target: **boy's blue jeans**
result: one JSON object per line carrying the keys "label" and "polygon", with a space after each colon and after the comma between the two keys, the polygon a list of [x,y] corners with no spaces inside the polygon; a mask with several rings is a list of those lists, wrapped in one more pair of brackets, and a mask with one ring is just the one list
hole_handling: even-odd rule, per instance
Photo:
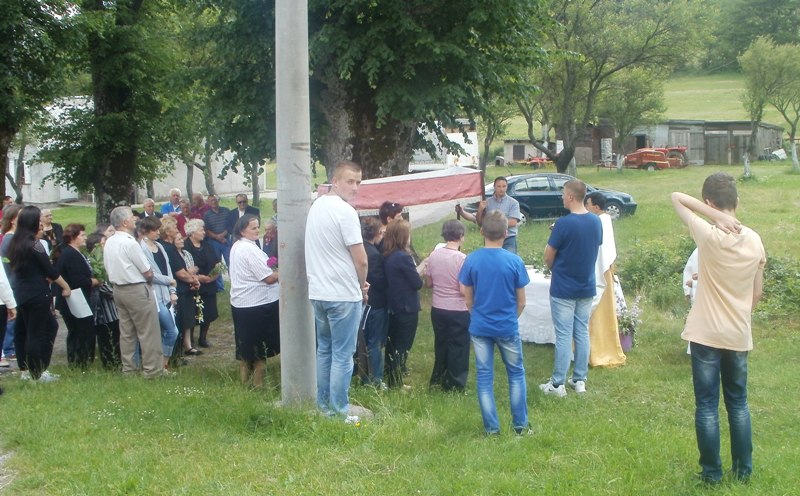
{"label": "boy's blue jeans", "polygon": [[752,471],[752,438],[751,421],[747,398],[747,361],[748,353],[714,348],[691,342],[692,371],[696,406],[695,415],[695,426],[700,457],[699,462],[702,468],[701,477],[711,481],[719,481],[723,475],[720,455],[719,402],[720,384],[721,384],[729,423],[732,464],[732,470],[735,477],[742,479],[748,479]]}
{"label": "boy's blue jeans", "polygon": [[498,433],[500,429],[497,412],[494,393],[494,345],[496,344],[506,368],[509,386],[510,406],[512,417],[513,427],[523,429],[528,427],[527,400],[527,390],[521,342],[518,334],[511,337],[497,337],[471,336],[475,354],[477,392],[485,431],[490,434]]}
{"label": "boy's blue jeans", "polygon": [[362,302],[335,302],[311,300],[315,316],[317,343],[316,367],[317,371],[317,405],[323,413],[330,415],[347,415],[349,408],[349,390],[353,368],[353,356],[356,350],[358,327],[362,312]]}

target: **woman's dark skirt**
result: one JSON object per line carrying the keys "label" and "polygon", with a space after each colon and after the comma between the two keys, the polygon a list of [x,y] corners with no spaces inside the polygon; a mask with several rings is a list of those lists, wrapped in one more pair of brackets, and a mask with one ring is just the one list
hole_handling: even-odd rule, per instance
{"label": "woman's dark skirt", "polygon": [[[216,291],[209,293],[205,293],[201,291],[200,293],[203,303],[203,322],[197,322],[197,324],[210,324],[218,318],[217,299]],[[192,294],[192,298],[194,298],[194,294]]]}
{"label": "woman's dark skirt", "polygon": [[234,326],[236,345],[236,360],[259,361],[280,354],[279,307],[279,301],[266,304],[254,307],[238,308],[231,306],[232,315]]}
{"label": "woman's dark skirt", "polygon": [[178,293],[178,299],[176,305],[176,325],[179,331],[182,331],[193,328],[196,324],[196,314],[197,312],[194,298],[196,293],[192,292],[186,293]]}

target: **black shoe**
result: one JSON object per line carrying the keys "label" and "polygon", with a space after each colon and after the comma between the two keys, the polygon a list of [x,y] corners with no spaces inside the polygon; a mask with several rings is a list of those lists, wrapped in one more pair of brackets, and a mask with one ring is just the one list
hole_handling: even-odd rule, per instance
{"label": "black shoe", "polygon": [[209,342],[205,340],[202,340],[198,341],[198,346],[202,348],[210,348],[211,346]]}

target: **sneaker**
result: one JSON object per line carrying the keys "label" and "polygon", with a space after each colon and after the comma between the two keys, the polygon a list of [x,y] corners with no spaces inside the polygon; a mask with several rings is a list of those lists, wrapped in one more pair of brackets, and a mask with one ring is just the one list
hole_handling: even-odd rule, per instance
{"label": "sneaker", "polygon": [[48,383],[55,382],[59,380],[59,376],[54,374],[49,373],[48,371],[44,371],[41,375],[37,381],[37,382],[42,383]]}
{"label": "sneaker", "polygon": [[361,425],[361,421],[359,417],[355,415],[347,415],[345,419],[345,424],[350,425],[352,425],[356,427],[360,427]]}
{"label": "sneaker", "polygon": [[581,394],[586,392],[586,388],[585,381],[581,380],[574,381],[570,378],[568,381],[569,386],[573,388],[574,389],[576,393]]}
{"label": "sneaker", "polygon": [[27,370],[25,370],[20,373],[20,380],[26,381],[32,379],[30,372]]}
{"label": "sneaker", "polygon": [[4,359],[0,359],[0,367],[5,368],[11,367],[10,366],[10,362]]}
{"label": "sneaker", "polygon": [[514,427],[514,431],[517,436],[533,435],[533,431],[529,424],[528,426],[524,427]]}
{"label": "sneaker", "polygon": [[561,398],[565,397],[567,394],[566,390],[563,384],[559,385],[557,387],[553,385],[552,381],[548,381],[547,383],[541,384],[540,383],[539,387],[542,392],[547,395],[554,395]]}

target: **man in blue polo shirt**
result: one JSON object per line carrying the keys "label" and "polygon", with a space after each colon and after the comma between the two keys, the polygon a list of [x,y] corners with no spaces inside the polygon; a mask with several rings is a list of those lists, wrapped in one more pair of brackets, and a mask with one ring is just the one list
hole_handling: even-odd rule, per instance
{"label": "man in blue polo shirt", "polygon": [[592,300],[596,293],[595,266],[598,250],[602,242],[602,226],[598,216],[590,213],[584,206],[584,198],[586,194],[586,184],[579,180],[573,179],[565,183],[562,198],[563,204],[571,213],[556,221],[544,252],[544,261],[551,270],[550,305],[556,337],[555,354],[553,374],[548,382],[539,386],[545,394],[563,397],[567,394],[565,384],[574,342],[574,366],[572,378],[567,383],[578,393],[585,393],[589,356],[589,338],[588,327]]}

